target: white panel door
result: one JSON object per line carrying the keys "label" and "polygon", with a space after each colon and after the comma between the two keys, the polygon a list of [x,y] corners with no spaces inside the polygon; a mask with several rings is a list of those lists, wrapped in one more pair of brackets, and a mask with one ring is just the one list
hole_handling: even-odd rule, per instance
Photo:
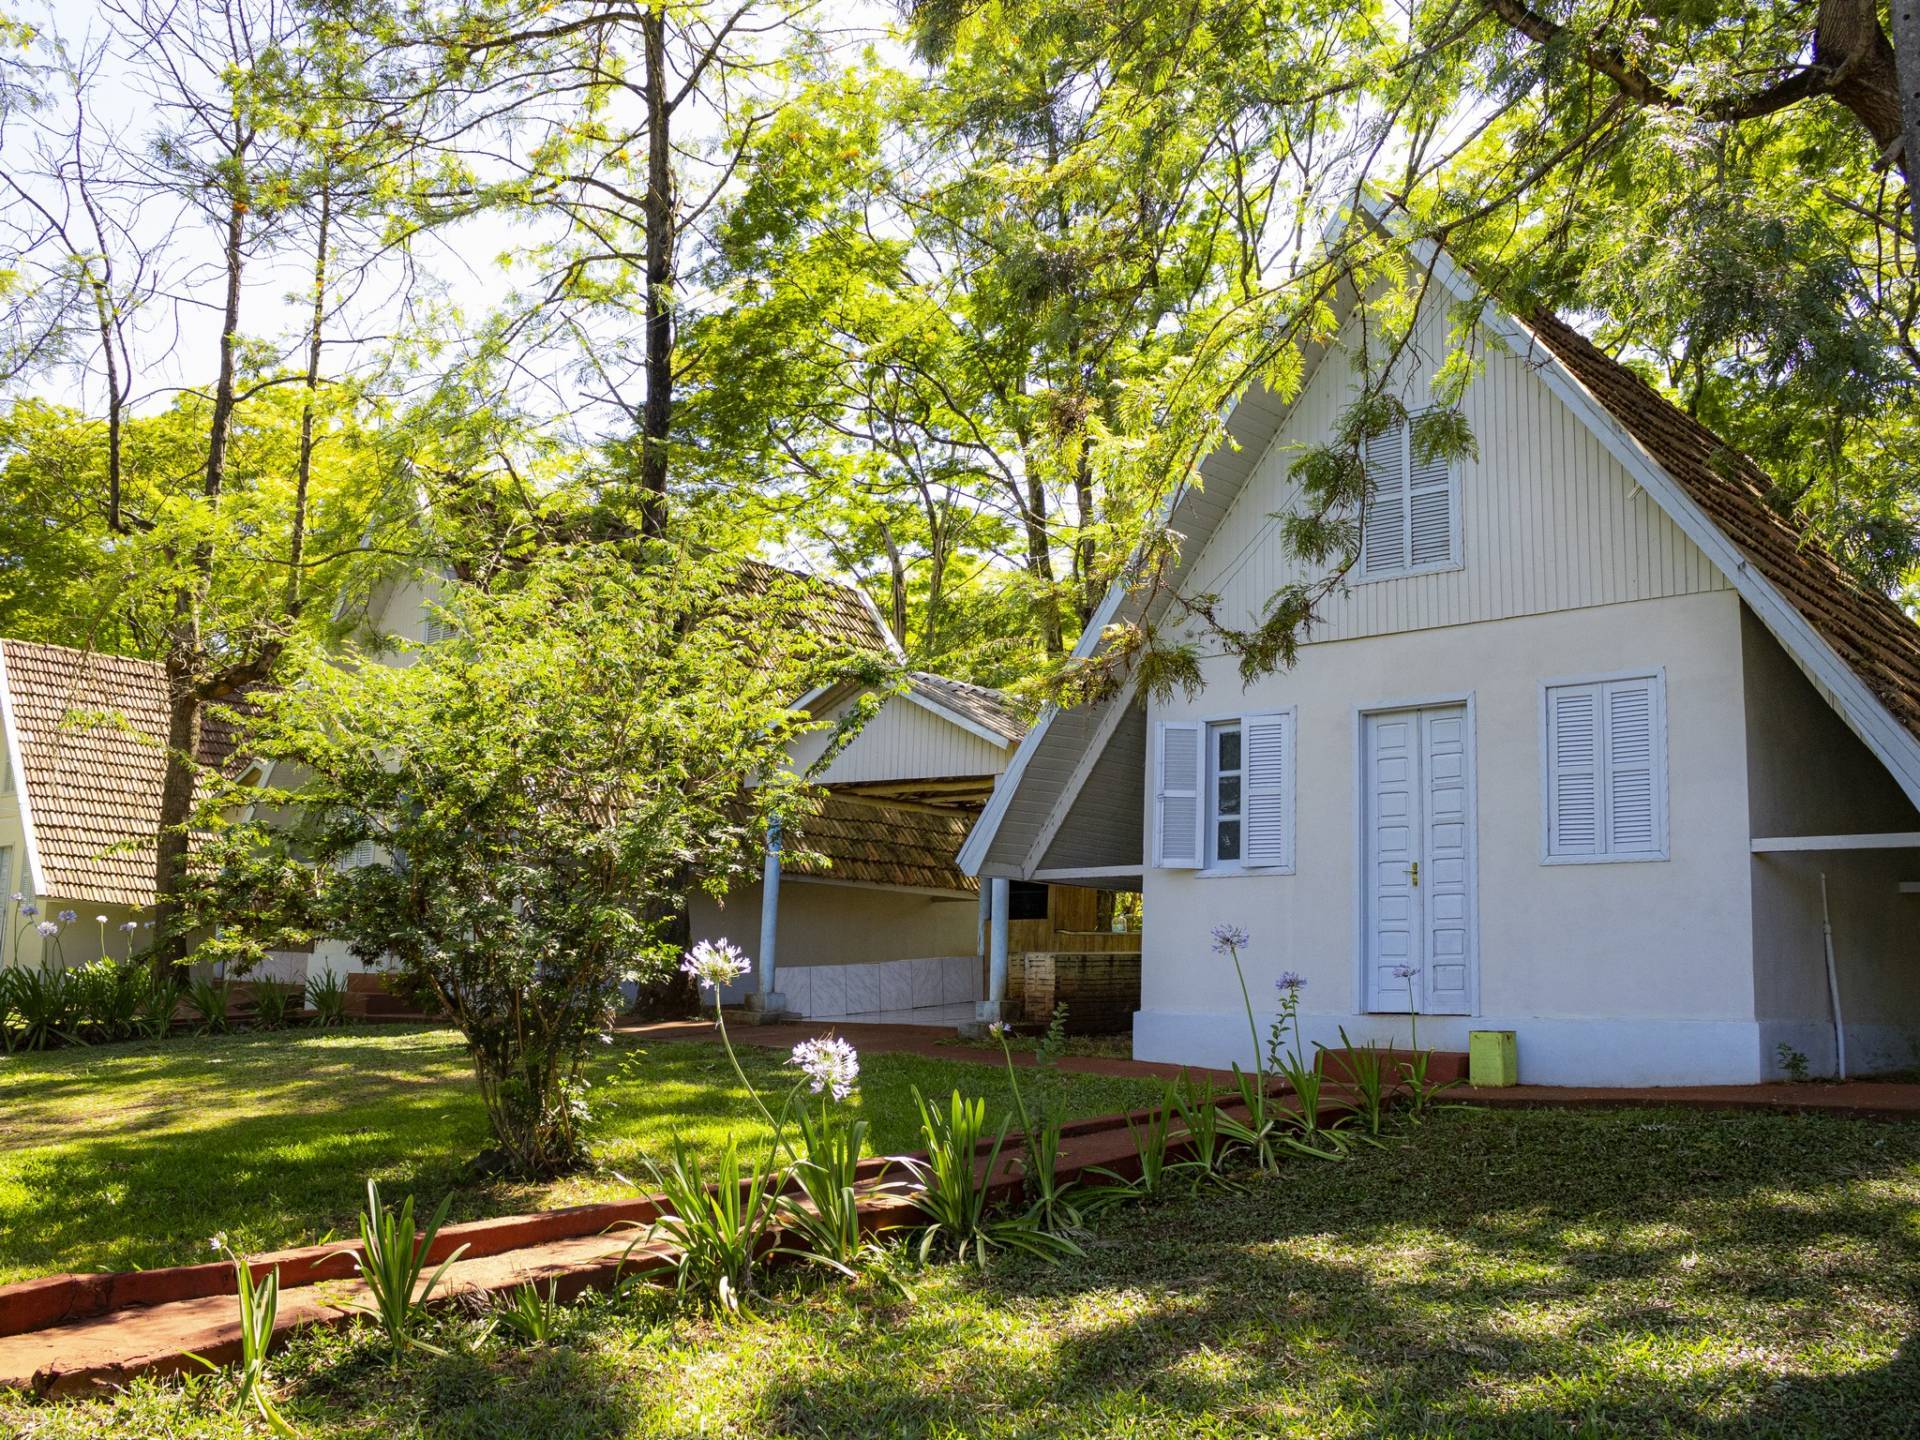
{"label": "white panel door", "polygon": [[[1472,1013],[1474,954],[1473,767],[1465,706],[1449,705],[1367,715],[1363,731],[1365,872],[1363,932],[1368,1009],[1450,1015]],[[1415,972],[1411,981],[1394,972],[1409,965]]]}
{"label": "white panel door", "polygon": [[1423,1012],[1441,1014],[1470,1014],[1472,997],[1472,862],[1473,778],[1465,706],[1429,708],[1419,712],[1423,739],[1422,756],[1424,840],[1419,889],[1424,931]]}

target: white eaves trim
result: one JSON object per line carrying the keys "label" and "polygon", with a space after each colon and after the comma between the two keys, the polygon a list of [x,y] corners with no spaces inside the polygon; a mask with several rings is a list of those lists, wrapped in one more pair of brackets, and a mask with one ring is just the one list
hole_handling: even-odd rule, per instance
{"label": "white eaves trim", "polygon": [[30,800],[26,783],[10,681],[6,671],[4,646],[0,646],[0,735],[4,735],[5,763],[10,769],[19,810],[25,850],[25,871],[30,895],[39,898],[45,896],[45,881],[36,839]]}
{"label": "white eaves trim", "polygon": [[1562,401],[1723,574],[1770,632],[1828,699],[1839,715],[1891,773],[1911,802],[1920,807],[1920,740],[1898,723],[1861,679],[1789,601],[1750,564],[1735,544],[1680,485],[1532,332],[1480,292],[1432,241],[1421,241],[1412,248],[1415,256],[1461,303],[1483,302],[1482,319],[1523,357],[1549,390]]}
{"label": "white eaves trim", "polygon": [[[1006,770],[997,780],[989,800],[956,856],[956,866],[965,874],[977,876],[1030,761],[1045,738],[1060,707],[1049,702],[1015,750]],[[1118,580],[1111,583],[1099,606],[1083,630],[1072,653],[1074,659],[1090,658],[1108,624],[1112,623],[1127,594],[1126,586]]]}

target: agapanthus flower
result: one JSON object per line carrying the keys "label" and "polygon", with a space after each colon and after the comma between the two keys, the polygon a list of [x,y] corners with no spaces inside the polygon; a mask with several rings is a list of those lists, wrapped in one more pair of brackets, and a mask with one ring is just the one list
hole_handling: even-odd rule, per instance
{"label": "agapanthus flower", "polygon": [[1220,924],[1212,928],[1213,950],[1219,954],[1228,954],[1239,949],[1246,948],[1250,942],[1250,936],[1244,928],[1236,925]]}
{"label": "agapanthus flower", "polygon": [[59,912],[57,917],[59,921],[65,924],[70,924],[75,922],[78,918],[77,912],[70,909]]}
{"label": "agapanthus flower", "polygon": [[801,1069],[809,1079],[811,1091],[816,1094],[829,1090],[834,1100],[844,1100],[853,1090],[859,1071],[858,1055],[851,1045],[841,1039],[812,1039],[796,1045],[792,1051],[791,1063]]}
{"label": "agapanthus flower", "polygon": [[1305,979],[1297,972],[1290,970],[1283,972],[1276,981],[1276,989],[1289,994],[1297,993],[1306,983]]}
{"label": "agapanthus flower", "polygon": [[25,901],[26,897],[23,892],[16,891],[11,894],[11,900],[17,904]]}
{"label": "agapanthus flower", "polygon": [[130,919],[124,922],[118,927],[122,932],[131,934],[139,928],[139,922]]}
{"label": "agapanthus flower", "polygon": [[30,918],[39,913],[37,905],[30,903],[25,903],[20,908],[20,916]]}
{"label": "agapanthus flower", "polygon": [[104,926],[107,922],[108,918],[105,914],[97,914],[95,918],[97,923]]}
{"label": "agapanthus flower", "polygon": [[60,931],[60,925],[54,921],[47,920],[38,922],[36,929],[41,936],[50,938],[58,935]]}
{"label": "agapanthus flower", "polygon": [[716,990],[748,973],[753,965],[740,948],[723,938],[717,941],[700,941],[685,954],[680,970],[692,977],[703,987]]}
{"label": "agapanthus flower", "polygon": [[228,1241],[227,1232],[221,1231],[210,1238],[208,1243],[210,1251],[219,1252],[226,1248]]}
{"label": "agapanthus flower", "polygon": [[1010,1028],[1004,1020],[996,1020],[989,1023],[986,1029],[989,1036],[997,1040],[1005,1038],[1010,1032]]}
{"label": "agapanthus flower", "polygon": [[1391,971],[1392,976],[1404,981],[1412,979],[1420,973],[1420,967],[1404,962],[1393,967]]}

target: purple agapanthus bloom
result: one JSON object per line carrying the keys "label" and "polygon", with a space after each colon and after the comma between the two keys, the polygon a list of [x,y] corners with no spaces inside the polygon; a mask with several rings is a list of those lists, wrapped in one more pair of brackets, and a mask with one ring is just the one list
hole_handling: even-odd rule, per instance
{"label": "purple agapanthus bloom", "polygon": [[813,1039],[796,1044],[791,1055],[791,1063],[800,1068],[810,1080],[812,1093],[818,1094],[830,1090],[834,1101],[844,1100],[852,1091],[857,1080],[859,1068],[857,1053],[851,1045],[841,1039]]}
{"label": "purple agapanthus bloom", "polygon": [[59,935],[60,927],[55,921],[47,920],[38,922],[36,929],[41,936],[49,938]]}
{"label": "purple agapanthus bloom", "polygon": [[57,917],[60,922],[64,924],[70,924],[75,922],[78,917],[77,912],[70,909],[59,912]]}
{"label": "purple agapanthus bloom", "polygon": [[1211,934],[1215,953],[1225,955],[1247,947],[1250,942],[1249,933],[1241,926],[1229,924],[1221,924],[1213,927]]}
{"label": "purple agapanthus bloom", "polygon": [[1306,983],[1305,979],[1297,972],[1290,970],[1283,972],[1275,983],[1278,990],[1290,994],[1297,993]]}
{"label": "purple agapanthus bloom", "polygon": [[746,974],[753,965],[740,948],[723,938],[717,941],[702,941],[693,946],[683,959],[680,969],[704,987],[716,990]]}
{"label": "purple agapanthus bloom", "polygon": [[1407,963],[1402,963],[1393,967],[1391,973],[1394,977],[1404,981],[1412,979],[1420,973],[1420,967]]}
{"label": "purple agapanthus bloom", "polygon": [[139,922],[130,919],[121,923],[119,929],[124,933],[131,934],[139,928]]}
{"label": "purple agapanthus bloom", "polygon": [[31,918],[39,913],[37,905],[30,903],[26,903],[21,906],[19,912],[22,917]]}

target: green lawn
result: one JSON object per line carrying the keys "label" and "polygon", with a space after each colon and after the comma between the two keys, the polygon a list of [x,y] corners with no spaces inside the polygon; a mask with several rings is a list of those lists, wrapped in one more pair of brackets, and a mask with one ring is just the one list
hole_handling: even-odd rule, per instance
{"label": "green lawn", "polygon": [[[256,1252],[350,1232],[369,1176],[391,1197],[415,1190],[428,1207],[452,1189],[456,1220],[631,1195],[615,1171],[635,1176],[642,1153],[663,1153],[674,1132],[710,1148],[728,1133],[765,1136],[718,1045],[696,1042],[637,1044],[623,1036],[596,1059],[592,1077],[596,1164],[592,1172],[540,1187],[474,1176],[468,1162],[487,1145],[486,1126],[459,1042],[451,1030],[385,1026],[106,1046],[0,1058],[0,1283],[63,1270],[125,1269],[204,1260],[208,1235],[224,1230],[236,1248]],[[977,1064],[877,1055],[864,1057],[860,1101],[882,1152],[918,1148],[912,1085],[931,1095],[956,1087],[1006,1106],[1005,1072]],[[1151,1102],[1158,1088],[1138,1081],[1061,1076],[1075,1114],[1105,1113]],[[741,1061],[769,1094],[793,1083],[783,1053],[742,1044]]]}
{"label": "green lawn", "polygon": [[[722,1325],[675,1313],[653,1292],[584,1306],[545,1348],[520,1348],[465,1317],[444,1320],[439,1338],[451,1353],[389,1373],[369,1339],[339,1334],[301,1340],[274,1367],[301,1433],[319,1440],[426,1437],[599,1437],[1468,1436],[1902,1437],[1920,1434],[1920,1127],[1825,1119],[1644,1111],[1600,1113],[1451,1110],[1403,1138],[1342,1165],[1300,1163],[1244,1192],[1110,1212],[1080,1260],[1056,1268],[1012,1263],[984,1279],[946,1267],[915,1277],[911,1301],[870,1280],[856,1287],[795,1277],[758,1318]],[[0,1429],[55,1440],[112,1433],[200,1440],[245,1432],[222,1411],[229,1391],[204,1380],[192,1390],[144,1383],[112,1405],[0,1406]]]}

